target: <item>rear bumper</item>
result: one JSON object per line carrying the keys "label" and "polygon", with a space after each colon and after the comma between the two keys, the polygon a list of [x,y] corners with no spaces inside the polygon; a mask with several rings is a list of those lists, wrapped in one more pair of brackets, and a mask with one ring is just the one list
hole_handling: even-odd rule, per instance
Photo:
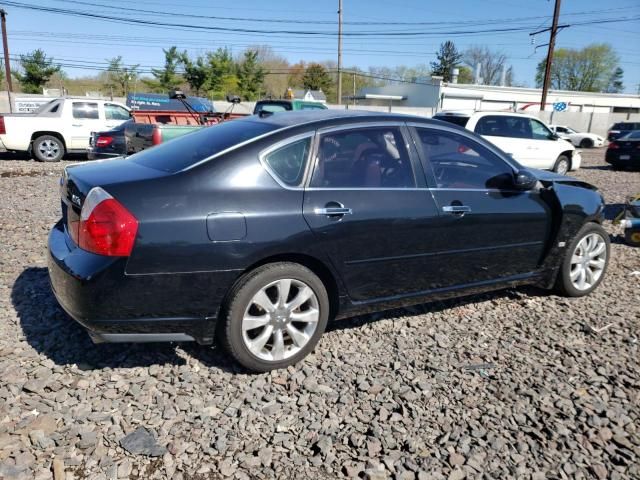
{"label": "rear bumper", "polygon": [[90,146],[87,150],[87,157],[89,160],[93,160],[122,157],[122,154],[118,153],[112,153],[100,151]]}
{"label": "rear bumper", "polygon": [[[622,152],[622,153],[615,151],[607,150],[605,157],[605,161],[610,164],[617,167],[633,167],[637,168],[640,167],[640,153],[628,152]],[[622,159],[621,156],[628,156],[628,158]]]}
{"label": "rear bumper", "polygon": [[50,233],[48,241],[48,268],[52,290],[61,307],[75,320],[88,330],[95,343],[110,342],[189,341],[194,340],[202,344],[212,344],[216,324],[215,317],[207,315],[194,309],[194,315],[185,315],[185,308],[189,308],[190,295],[184,292],[179,285],[179,275],[151,275],[131,276],[125,274],[126,258],[95,255],[75,246],[59,221]]}

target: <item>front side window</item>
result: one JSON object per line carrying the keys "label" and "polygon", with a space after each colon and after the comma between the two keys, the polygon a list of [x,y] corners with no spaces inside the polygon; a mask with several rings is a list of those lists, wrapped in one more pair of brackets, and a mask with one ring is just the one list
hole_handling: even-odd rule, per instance
{"label": "front side window", "polygon": [[415,188],[415,179],[410,159],[404,139],[399,127],[371,127],[327,133],[320,137],[317,162],[311,183],[311,187],[332,188]]}
{"label": "front side window", "polygon": [[425,128],[415,128],[422,151],[422,155],[426,172],[431,170],[435,176],[437,188],[464,189],[497,189],[508,188],[513,185],[513,170],[507,163],[483,146],[465,136],[454,133]]}
{"label": "front side window", "polygon": [[285,184],[289,186],[299,186],[303,177],[307,159],[308,158],[311,144],[311,137],[307,137],[281,147],[268,153],[264,157],[264,161],[270,168],[275,175]]}
{"label": "front side window", "polygon": [[534,119],[529,119],[531,127],[532,138],[535,140],[552,140],[552,135],[549,129],[543,124],[539,121]]}
{"label": "front side window", "polygon": [[555,131],[558,133],[568,133],[568,129],[564,127],[555,127]]}
{"label": "front side window", "polygon": [[127,120],[130,118],[130,114],[128,110],[120,106],[111,104],[105,104],[105,116],[106,120]]}
{"label": "front side window", "polygon": [[84,102],[73,102],[72,108],[72,112],[73,118],[78,119],[99,119],[98,107],[98,103]]}

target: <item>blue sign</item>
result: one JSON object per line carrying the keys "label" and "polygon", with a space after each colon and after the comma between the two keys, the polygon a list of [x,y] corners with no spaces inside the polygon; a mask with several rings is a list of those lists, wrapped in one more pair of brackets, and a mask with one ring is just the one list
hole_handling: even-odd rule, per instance
{"label": "blue sign", "polygon": [[[188,112],[188,111],[180,100],[176,99],[172,99],[166,94],[160,94],[143,93],[139,94],[127,94],[126,105],[133,110],[148,111],[152,110]],[[202,97],[188,97],[184,100],[197,112],[202,113],[214,112],[215,110],[211,101]]]}
{"label": "blue sign", "polygon": [[565,102],[556,102],[554,103],[553,104],[553,108],[554,110],[559,112],[567,110],[568,106],[569,105]]}

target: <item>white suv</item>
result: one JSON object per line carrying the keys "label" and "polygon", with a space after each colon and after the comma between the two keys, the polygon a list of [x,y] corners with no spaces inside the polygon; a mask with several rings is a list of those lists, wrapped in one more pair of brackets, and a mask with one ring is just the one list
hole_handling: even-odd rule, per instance
{"label": "white suv", "polygon": [[580,167],[581,159],[580,152],[569,142],[560,138],[541,121],[533,116],[523,114],[506,112],[478,112],[472,113],[445,111],[436,114],[433,118],[461,126],[482,136],[508,154],[524,166],[541,169],[551,170],[564,175],[570,170],[576,170]]}

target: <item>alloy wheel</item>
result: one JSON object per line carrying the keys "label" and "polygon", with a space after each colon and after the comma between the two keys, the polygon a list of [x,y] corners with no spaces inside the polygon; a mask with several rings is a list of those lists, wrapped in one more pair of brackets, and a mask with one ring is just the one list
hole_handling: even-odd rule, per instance
{"label": "alloy wheel", "polygon": [[242,337],[245,345],[253,355],[263,360],[272,361],[278,361],[289,358],[299,352],[311,339],[317,327],[320,316],[319,302],[315,292],[305,283],[299,280],[287,278],[272,282],[262,288],[254,295],[245,311],[242,321]]}
{"label": "alloy wheel", "polygon": [[41,141],[38,146],[38,150],[42,157],[51,159],[56,158],[60,150],[60,145],[56,142],[52,140],[46,140]]}
{"label": "alloy wheel", "polygon": [[582,291],[587,290],[593,286],[599,280],[603,273],[606,265],[607,255],[607,248],[605,240],[598,233],[590,233],[580,240],[573,253],[571,259],[570,280],[576,289]]}
{"label": "alloy wheel", "polygon": [[569,169],[569,165],[567,161],[565,160],[561,160],[558,164],[556,169],[556,173],[563,175],[567,174]]}

